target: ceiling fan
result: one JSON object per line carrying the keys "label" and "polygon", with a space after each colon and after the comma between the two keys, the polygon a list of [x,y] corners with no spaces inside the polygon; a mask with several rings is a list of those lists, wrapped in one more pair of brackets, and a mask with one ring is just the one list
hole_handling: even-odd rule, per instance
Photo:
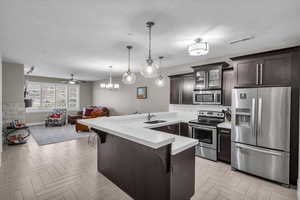
{"label": "ceiling fan", "polygon": [[61,81],[62,83],[73,84],[71,85],[82,83],[86,83],[86,81],[84,81],[78,80],[74,78],[74,74],[70,73],[72,74],[70,74],[71,78],[66,80]]}

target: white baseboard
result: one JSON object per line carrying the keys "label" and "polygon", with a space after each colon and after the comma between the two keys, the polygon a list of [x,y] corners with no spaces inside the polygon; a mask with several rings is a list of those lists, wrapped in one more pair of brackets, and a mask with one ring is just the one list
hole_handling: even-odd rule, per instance
{"label": "white baseboard", "polygon": [[38,122],[34,123],[28,123],[25,125],[30,126],[44,125],[46,123],[44,122]]}

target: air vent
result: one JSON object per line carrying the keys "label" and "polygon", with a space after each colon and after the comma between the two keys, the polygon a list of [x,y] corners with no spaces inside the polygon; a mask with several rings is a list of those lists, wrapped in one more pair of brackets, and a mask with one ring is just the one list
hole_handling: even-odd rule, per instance
{"label": "air vent", "polygon": [[237,44],[238,43],[247,41],[256,38],[253,36],[249,36],[236,40],[231,41],[228,43],[233,44]]}

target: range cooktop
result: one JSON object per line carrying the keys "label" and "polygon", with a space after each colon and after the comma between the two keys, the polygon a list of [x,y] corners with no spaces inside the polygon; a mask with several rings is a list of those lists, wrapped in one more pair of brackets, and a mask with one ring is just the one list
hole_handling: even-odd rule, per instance
{"label": "range cooktop", "polygon": [[197,119],[195,120],[189,121],[189,123],[200,125],[212,126],[216,126],[220,123],[224,122],[224,120],[221,120],[217,119],[219,120],[207,119]]}
{"label": "range cooktop", "polygon": [[201,110],[199,111],[198,112],[198,119],[190,121],[189,122],[189,123],[193,123],[198,125],[213,126],[217,126],[217,124],[224,122],[224,113],[216,111],[213,111]]}

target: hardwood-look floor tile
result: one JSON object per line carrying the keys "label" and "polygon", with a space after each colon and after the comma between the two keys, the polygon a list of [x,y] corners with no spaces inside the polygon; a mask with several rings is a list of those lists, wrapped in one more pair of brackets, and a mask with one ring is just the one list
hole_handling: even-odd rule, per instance
{"label": "hardwood-look floor tile", "polygon": [[[32,137],[27,144],[14,146],[4,146],[2,156],[2,166],[0,169],[0,200],[7,200],[103,200],[131,200],[131,198],[100,173],[97,172],[96,148],[87,144],[87,138],[82,138],[75,140],[42,146],[37,145]],[[274,183],[235,171],[232,171],[230,165],[219,162],[215,162],[196,157],[195,171],[195,194],[191,200],[296,200],[296,190],[286,188]]]}

